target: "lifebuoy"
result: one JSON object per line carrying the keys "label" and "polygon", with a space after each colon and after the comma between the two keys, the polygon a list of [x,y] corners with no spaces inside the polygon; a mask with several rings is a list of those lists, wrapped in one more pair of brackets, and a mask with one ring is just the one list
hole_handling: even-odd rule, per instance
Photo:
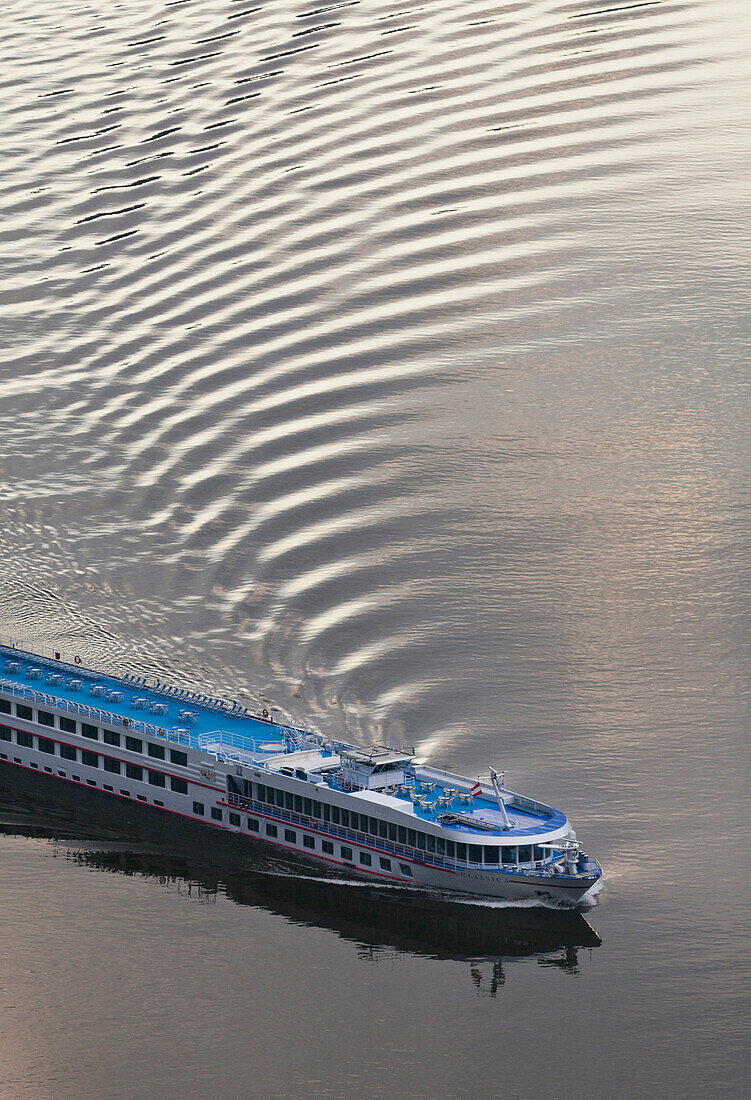
{"label": "lifebuoy", "polygon": [[268,719],[269,717],[269,713],[268,709],[264,708],[263,709],[262,714],[264,718]]}
{"label": "lifebuoy", "polygon": [[81,664],[81,657],[78,655],[76,655],[75,658],[75,663],[79,665]]}
{"label": "lifebuoy", "polygon": [[165,736],[165,729],[163,728],[159,728],[159,735],[164,736]]}

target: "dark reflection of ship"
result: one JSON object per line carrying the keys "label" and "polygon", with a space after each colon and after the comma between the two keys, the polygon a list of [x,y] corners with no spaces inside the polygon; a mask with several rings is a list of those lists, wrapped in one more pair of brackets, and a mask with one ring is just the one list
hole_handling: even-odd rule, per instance
{"label": "dark reflection of ship", "polygon": [[382,952],[393,951],[442,960],[466,961],[470,966],[471,979],[480,994],[494,996],[505,980],[504,960],[533,957],[542,965],[576,973],[581,950],[600,946],[600,938],[578,910],[459,901],[415,890],[359,884],[290,871],[290,866],[260,855],[251,863],[212,852],[211,858],[124,838],[113,830],[4,800],[0,807],[0,833],[42,837],[55,842],[55,853],[87,868],[128,875],[143,876],[208,903],[222,895],[237,904],[261,908],[299,925],[326,929],[357,946],[361,955],[374,957]]}

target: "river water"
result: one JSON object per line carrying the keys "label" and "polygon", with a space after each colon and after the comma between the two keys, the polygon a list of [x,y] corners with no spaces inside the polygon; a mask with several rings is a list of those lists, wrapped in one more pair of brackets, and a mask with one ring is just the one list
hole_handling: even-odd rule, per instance
{"label": "river water", "polygon": [[509,785],[561,806],[605,869],[605,887],[587,916],[453,909],[416,918],[408,902],[354,895],[355,887],[295,883],[272,863],[230,870],[187,864],[24,805],[2,813],[2,1096],[454,1097],[735,1096],[747,1087],[751,549],[749,393],[751,5],[745,0],[526,0],[522,3],[238,0],[8,1],[0,9],[0,263],[0,555],[0,630],[100,662],[242,697],[243,690],[355,743],[413,744],[422,758],[468,774],[503,767]]}

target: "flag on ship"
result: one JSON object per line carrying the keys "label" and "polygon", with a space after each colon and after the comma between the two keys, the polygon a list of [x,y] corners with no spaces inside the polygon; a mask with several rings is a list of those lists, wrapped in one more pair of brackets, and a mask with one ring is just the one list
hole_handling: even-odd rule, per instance
{"label": "flag on ship", "polygon": [[482,787],[478,780],[471,789],[470,793],[474,796],[478,796],[482,791]]}

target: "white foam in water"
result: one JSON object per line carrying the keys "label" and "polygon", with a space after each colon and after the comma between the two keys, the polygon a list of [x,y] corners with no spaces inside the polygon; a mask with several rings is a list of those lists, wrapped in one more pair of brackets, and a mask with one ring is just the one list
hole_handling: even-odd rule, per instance
{"label": "white foam in water", "polygon": [[603,882],[601,878],[591,887],[589,891],[579,899],[578,906],[582,907],[591,908],[597,905],[597,897],[603,888]]}

